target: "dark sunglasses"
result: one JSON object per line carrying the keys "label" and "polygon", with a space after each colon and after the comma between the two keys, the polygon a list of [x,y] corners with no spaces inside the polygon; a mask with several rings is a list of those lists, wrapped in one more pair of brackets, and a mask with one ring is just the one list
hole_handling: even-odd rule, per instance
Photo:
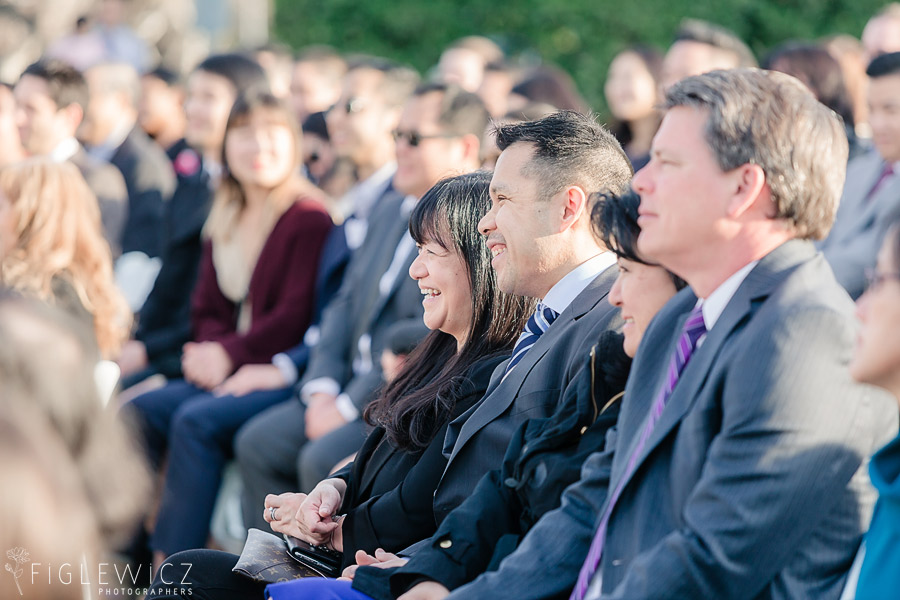
{"label": "dark sunglasses", "polygon": [[418,147],[422,141],[430,139],[444,138],[445,139],[459,137],[459,135],[450,133],[444,133],[424,135],[414,131],[406,132],[398,130],[395,130],[391,133],[396,143],[402,139],[411,147]]}

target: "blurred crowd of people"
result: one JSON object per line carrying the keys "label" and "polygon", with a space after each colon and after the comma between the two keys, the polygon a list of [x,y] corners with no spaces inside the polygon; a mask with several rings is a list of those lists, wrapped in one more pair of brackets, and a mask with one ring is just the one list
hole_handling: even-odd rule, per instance
{"label": "blurred crowd of people", "polygon": [[[600,126],[569,75],[551,64],[524,68],[486,36],[465,37],[448,46],[426,76],[387,57],[348,55],[321,45],[291,51],[276,44],[208,56],[184,74],[157,66],[147,45],[123,23],[122,3],[110,0],[98,27],[79,20],[73,34],[50,42],[37,62],[0,71],[0,204],[0,374],[3,540],[10,551],[3,597],[29,587],[28,597],[77,598],[83,588],[16,569],[33,562],[144,565],[147,597],[401,598],[483,597],[552,598],[853,598],[882,598],[900,590],[900,521],[897,516],[897,402],[900,387],[898,223],[900,219],[900,4],[890,4],[871,18],[861,35],[787,41],[759,59],[732,32],[711,23],[685,19],[666,52],[642,44],[621,49],[604,74],[608,121]],[[348,581],[264,587],[275,580],[231,572],[239,557],[212,549],[211,521],[229,463],[240,473],[240,530],[274,530],[340,552]],[[87,581],[91,593],[112,593],[97,578]]]}

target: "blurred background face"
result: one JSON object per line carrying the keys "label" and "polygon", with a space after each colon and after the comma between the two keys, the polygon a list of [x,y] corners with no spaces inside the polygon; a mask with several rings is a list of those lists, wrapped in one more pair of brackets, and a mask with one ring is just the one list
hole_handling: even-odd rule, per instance
{"label": "blurred background face", "polygon": [[673,44],[665,55],[662,69],[661,86],[663,91],[684,78],[705,73],[713,70],[733,68],[737,66],[737,57],[707,44],[686,40],[682,40]]}
{"label": "blurred background face", "polygon": [[857,315],[861,323],[854,354],[850,367],[851,374],[856,380],[885,388],[900,399],[900,267],[897,263],[894,249],[897,244],[897,229],[887,237],[878,257],[875,279],[864,294],[857,302]]}
{"label": "blurred background face", "polygon": [[242,123],[230,129],[225,138],[225,154],[230,172],[241,185],[268,189],[272,189],[286,180],[296,166],[296,151],[293,131],[272,112],[265,109],[256,109]]}
{"label": "blurred background face", "polygon": [[900,51],[900,21],[890,17],[883,16],[871,19],[864,28],[861,38],[866,57],[866,64],[881,54]]}
{"label": "blurred background face", "polygon": [[311,113],[327,111],[337,99],[341,91],[338,87],[333,85],[331,78],[325,77],[316,67],[313,63],[300,61],[294,64],[290,88],[290,96],[291,104],[298,121],[302,123]]}
{"label": "blurred background face", "polygon": [[[396,142],[397,170],[393,182],[396,189],[402,193],[414,195],[419,198],[435,183],[443,177],[458,174],[463,167],[463,153],[461,138],[427,137],[446,133],[439,123],[440,107],[444,95],[440,92],[433,92],[411,98],[407,103],[401,115],[397,129],[402,138]],[[418,134],[418,145],[414,146],[402,137],[408,134]]]}
{"label": "blurred background face", "polygon": [[212,73],[198,70],[191,74],[187,83],[185,106],[186,125],[185,138],[189,144],[209,157],[214,157],[221,146],[229,113],[236,97],[236,90],[228,79]]}
{"label": "blurred background face", "polygon": [[72,135],[74,131],[64,118],[62,112],[49,95],[47,82],[41,78],[25,74],[14,87],[14,95],[17,106],[17,120],[20,138],[26,150],[33,155],[49,154],[63,139]]}
{"label": "blurred background face", "polygon": [[442,53],[438,66],[438,78],[442,81],[458,85],[465,90],[474,93],[480,88],[484,74],[484,58],[473,50],[465,48],[453,48]]}
{"label": "blurred background face", "polygon": [[646,329],[655,315],[677,291],[671,277],[664,268],[644,264],[621,257],[617,261],[619,273],[609,295],[609,303],[620,308],[623,320],[624,350],[628,356],[634,357]]}
{"label": "blurred background face", "polygon": [[138,116],[139,124],[146,133],[152,137],[156,136],[167,128],[167,123],[174,119],[183,119],[184,103],[184,93],[178,88],[170,87],[163,81],[155,77],[148,75],[141,78],[141,95],[138,108]]}
{"label": "blurred background face", "polygon": [[872,137],[874,145],[882,157],[889,162],[894,162],[900,160],[900,75],[887,75],[871,79],[869,86],[869,123],[872,129]]}
{"label": "blurred background face", "polygon": [[637,120],[652,114],[657,103],[657,84],[643,60],[636,54],[632,52],[623,52],[615,57],[610,66],[604,90],[610,111],[615,118],[624,122]]}
{"label": "blurred background face", "polygon": [[349,159],[356,164],[364,164],[370,161],[370,154],[373,149],[381,148],[396,124],[396,119],[386,107],[378,88],[383,79],[383,73],[373,69],[356,69],[348,74],[341,95],[326,116],[326,122],[332,146],[338,156]]}
{"label": "blurred background face", "polygon": [[130,100],[127,95],[120,91],[112,91],[106,88],[103,76],[94,69],[90,69],[84,74],[89,90],[89,101],[85,111],[84,118],[78,132],[80,140],[89,146],[97,146],[103,144],[119,124],[119,120],[129,111],[134,115]]}

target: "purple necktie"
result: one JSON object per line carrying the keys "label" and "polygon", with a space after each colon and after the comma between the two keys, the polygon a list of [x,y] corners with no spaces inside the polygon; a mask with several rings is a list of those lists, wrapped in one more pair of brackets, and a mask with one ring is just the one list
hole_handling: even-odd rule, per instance
{"label": "purple necktie", "polygon": [[570,600],[583,600],[587,592],[591,580],[599,567],[609,518],[626,482],[633,472],[636,462],[661,414],[684,368],[696,347],[698,341],[706,331],[700,306],[693,309],[685,322],[674,353],[669,364],[665,385],[660,391],[652,407],[637,444],[629,458],[626,468],[607,504],[591,545],[586,559],[581,569],[575,586],[570,596]]}
{"label": "purple necktie", "polygon": [[868,202],[882,186],[887,179],[894,174],[893,163],[886,163],[883,168],[878,179],[865,198],[865,202]]}

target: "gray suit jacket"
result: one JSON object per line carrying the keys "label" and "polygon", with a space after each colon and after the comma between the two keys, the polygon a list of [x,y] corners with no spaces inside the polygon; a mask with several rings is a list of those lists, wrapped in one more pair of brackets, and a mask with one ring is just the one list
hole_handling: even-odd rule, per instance
{"label": "gray suit jacket", "polygon": [[891,220],[889,216],[900,208],[900,174],[896,174],[884,182],[870,199],[865,198],[881,176],[883,161],[877,151],[873,150],[853,160],[848,164],[846,183],[834,225],[829,235],[820,247],[835,273],[836,278],[854,299],[859,297],[865,289],[865,269],[874,267],[878,253]]}
{"label": "gray suit jacket", "polygon": [[[328,377],[338,382],[343,392],[348,394],[360,411],[383,382],[379,356],[386,343],[386,334],[391,325],[400,320],[416,320],[421,323],[423,312],[422,297],[416,281],[408,276],[408,269],[417,254],[415,248],[408,254],[389,292],[381,295],[379,288],[380,279],[391,264],[399,241],[408,227],[408,217],[400,213],[404,198],[389,186],[371,214],[366,237],[362,245],[354,252],[339,290],[323,311],[320,340],[312,350],[310,361],[300,385],[317,378]],[[371,337],[372,368],[368,372],[355,374],[353,370],[353,360],[359,358],[358,341],[365,333]]]}
{"label": "gray suit jacket", "polygon": [[504,380],[506,361],[497,367],[483,401],[449,424],[443,451],[450,458],[435,493],[434,512],[438,522],[472,493],[478,482],[485,473],[500,466],[513,432],[525,419],[549,417],[555,410],[567,385],[584,364],[591,347],[605,330],[620,330],[622,324],[618,309],[607,303],[607,296],[617,274],[615,268],[608,268],[594,279],[559,316]]}
{"label": "gray suit jacket", "polygon": [[[891,398],[851,380],[847,367],[853,347],[853,305],[809,242],[790,241],[769,254],[751,271],[686,367],[625,486],[610,520],[601,565],[603,598],[838,598],[861,536],[869,519],[875,495],[868,481],[864,458],[895,434],[898,414]],[[571,591],[605,504],[606,489],[620,480],[660,387],[684,320],[697,300],[687,288],[665,306],[648,328],[632,367],[615,437],[607,442],[607,452],[593,455],[584,465],[581,480],[566,490],[561,508],[546,514],[498,569],[457,590],[453,597],[486,597],[499,590],[519,598],[565,597]],[[552,578],[541,566],[554,564]]]}

